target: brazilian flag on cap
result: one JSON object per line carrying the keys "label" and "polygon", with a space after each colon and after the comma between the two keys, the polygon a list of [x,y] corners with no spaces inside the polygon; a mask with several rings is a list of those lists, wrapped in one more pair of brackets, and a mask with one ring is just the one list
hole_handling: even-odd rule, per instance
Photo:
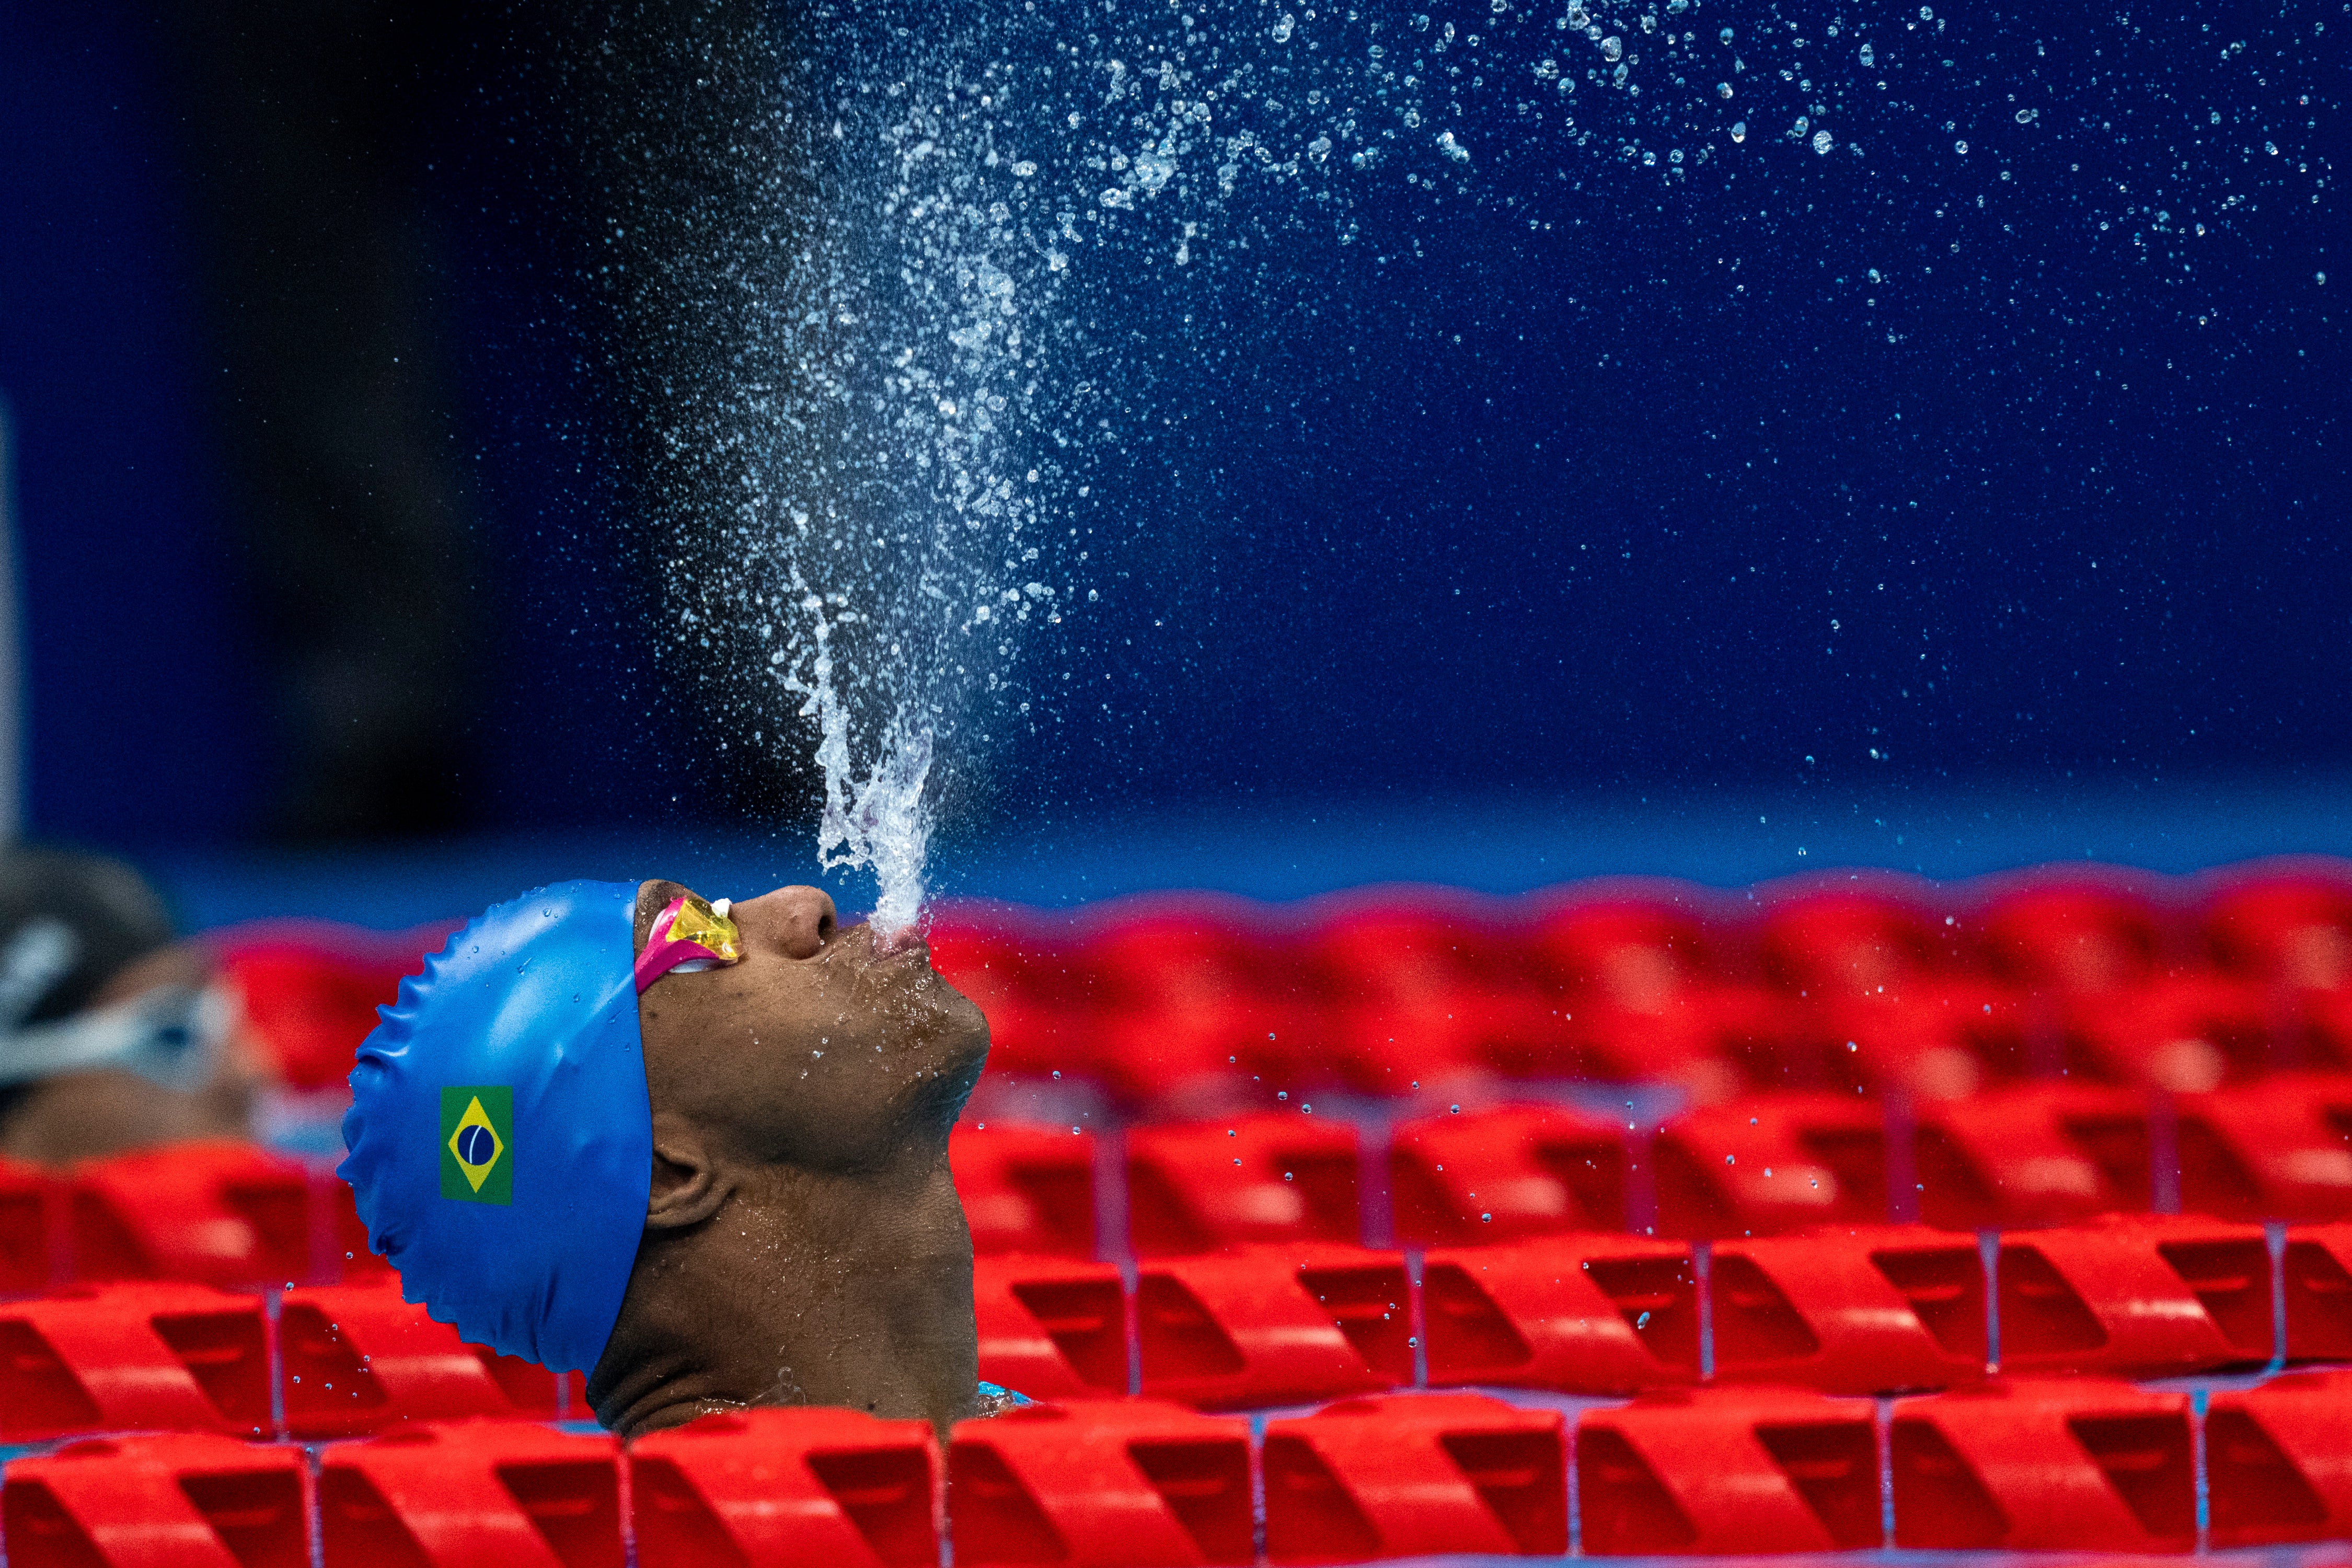
{"label": "brazilian flag on cap", "polygon": [[440,1192],[442,1198],[471,1203],[509,1205],[512,1196],[512,1087],[502,1085],[442,1087],[440,1093]]}

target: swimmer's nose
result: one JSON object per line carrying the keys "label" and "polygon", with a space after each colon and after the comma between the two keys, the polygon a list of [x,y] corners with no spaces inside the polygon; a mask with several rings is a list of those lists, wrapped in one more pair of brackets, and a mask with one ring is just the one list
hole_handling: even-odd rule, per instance
{"label": "swimmer's nose", "polygon": [[729,912],[748,941],[774,949],[795,960],[814,957],[832,940],[839,922],[834,900],[822,889],[806,885],[780,888],[753,899],[734,903]]}

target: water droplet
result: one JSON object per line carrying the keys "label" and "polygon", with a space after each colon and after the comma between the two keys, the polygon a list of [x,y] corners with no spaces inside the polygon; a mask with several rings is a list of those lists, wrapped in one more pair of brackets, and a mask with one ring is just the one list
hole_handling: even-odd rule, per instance
{"label": "water droplet", "polygon": [[1175,164],[1170,149],[1163,148],[1159,150],[1147,149],[1137,155],[1132,171],[1139,185],[1146,194],[1156,194],[1167,184],[1175,172]]}

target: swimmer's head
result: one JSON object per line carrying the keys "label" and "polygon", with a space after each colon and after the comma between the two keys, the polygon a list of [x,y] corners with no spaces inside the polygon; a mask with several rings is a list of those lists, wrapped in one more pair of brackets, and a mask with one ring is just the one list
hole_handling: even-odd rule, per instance
{"label": "swimmer's head", "polygon": [[[564,884],[497,908],[469,925],[409,984],[360,1053],[343,1166],[375,1247],[401,1268],[407,1295],[478,1342],[562,1368],[593,1369],[590,1395],[605,1424],[640,1431],[727,1404],[842,1403],[934,1418],[970,1393],[969,1241],[945,1172],[945,1136],[986,1055],[986,1026],[976,1009],[931,972],[919,942],[894,949],[864,926],[843,927],[820,890],[791,887],[725,906],[672,882]],[[882,1367],[867,1377],[778,1366],[805,1302],[768,1321],[830,1268],[835,1299],[856,1299],[886,1286],[950,1312],[942,1371],[918,1390]],[[866,1319],[889,1316],[888,1302],[866,1302]],[[893,1355],[921,1373],[924,1353]]]}
{"label": "swimmer's head", "polygon": [[236,1009],[201,946],[176,941],[173,921],[154,889],[130,867],[106,858],[56,848],[20,847],[0,853],[0,1154],[60,1164],[177,1140],[247,1136],[258,1072],[236,1026]]}

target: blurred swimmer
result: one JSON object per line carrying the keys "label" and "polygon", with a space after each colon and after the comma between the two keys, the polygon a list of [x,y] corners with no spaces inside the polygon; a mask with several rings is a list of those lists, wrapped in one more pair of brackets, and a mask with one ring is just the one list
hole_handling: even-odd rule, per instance
{"label": "blurred swimmer", "polygon": [[111,859],[47,847],[0,851],[0,1154],[55,1164],[181,1140],[247,1136],[258,1080],[238,1036],[235,999],[215,982],[210,959],[194,945],[175,942],[173,924],[158,895],[133,869]]}
{"label": "blurred swimmer", "polygon": [[868,926],[841,926],[831,900],[815,888],[786,887],[730,906],[661,881],[559,884],[493,909],[462,930],[412,979],[359,1052],[341,1172],[352,1186],[373,1245],[402,1271],[405,1293],[472,1341],[556,1367],[589,1371],[588,1394],[602,1424],[628,1435],[679,1424],[709,1411],[760,1405],[835,1405],[943,1425],[1015,1397],[977,1383],[970,1237],[947,1164],[948,1133],[987,1056],[987,1026],[977,1007],[933,973],[920,941],[882,942]]}

